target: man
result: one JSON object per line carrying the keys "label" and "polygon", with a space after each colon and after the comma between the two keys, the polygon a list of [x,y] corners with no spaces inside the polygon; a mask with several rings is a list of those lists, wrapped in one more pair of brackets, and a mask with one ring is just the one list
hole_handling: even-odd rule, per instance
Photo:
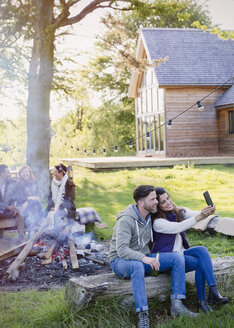
{"label": "man", "polygon": [[160,254],[160,259],[156,261],[156,254],[150,254],[148,244],[152,237],[151,213],[156,213],[158,202],[156,198],[155,187],[150,185],[140,185],[134,190],[133,195],[136,205],[130,205],[123,211],[117,215],[117,222],[114,228],[109,253],[109,259],[111,267],[115,274],[122,277],[130,278],[135,305],[138,316],[138,328],[149,328],[149,318],[144,276],[149,275],[155,270],[160,272],[164,271],[171,270],[172,304],[177,315],[182,314],[189,316],[196,316],[196,314],[191,312],[185,308],[180,299],[185,297],[185,266],[183,258],[178,254],[172,254],[164,253]]}
{"label": "man", "polygon": [[14,202],[17,198],[15,186],[15,182],[10,178],[10,172],[6,164],[1,164],[0,167],[0,220],[3,219],[17,218],[17,225],[19,233],[19,239],[23,241],[24,229],[24,218],[19,214],[18,210],[14,204]]}

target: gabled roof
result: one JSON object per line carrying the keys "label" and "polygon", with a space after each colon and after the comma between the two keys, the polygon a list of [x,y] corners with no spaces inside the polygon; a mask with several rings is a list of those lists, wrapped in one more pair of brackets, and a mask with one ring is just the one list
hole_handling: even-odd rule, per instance
{"label": "gabled roof", "polygon": [[234,83],[230,88],[223,93],[218,99],[215,105],[215,107],[221,107],[230,106],[234,106]]}
{"label": "gabled roof", "polygon": [[[189,85],[208,86],[215,86],[223,83],[234,75],[234,41],[230,39],[228,40],[222,40],[217,35],[204,32],[199,29],[162,28],[141,28],[137,52],[138,59],[142,45],[144,47],[150,63],[155,59],[159,59],[168,56],[169,58],[165,63],[155,67],[155,71],[159,86]],[[134,75],[137,76],[134,72],[131,83],[134,83]],[[227,86],[232,84],[232,80]]]}
{"label": "gabled roof", "polygon": [[233,76],[234,72],[234,41],[230,39],[228,40],[222,40],[216,35],[196,29],[169,29],[143,28],[141,32],[147,46],[151,61],[163,57],[168,56],[169,58],[167,62],[154,69],[158,78],[159,84],[168,85],[176,84],[189,85],[217,85],[222,83],[229,78]]}

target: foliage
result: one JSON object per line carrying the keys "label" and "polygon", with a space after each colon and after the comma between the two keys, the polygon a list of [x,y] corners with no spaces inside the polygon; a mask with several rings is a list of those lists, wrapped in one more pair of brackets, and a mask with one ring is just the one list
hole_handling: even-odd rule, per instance
{"label": "foliage", "polygon": [[168,1],[160,0],[154,0],[151,7],[140,11],[124,12],[106,15],[102,20],[106,28],[103,36],[96,44],[96,51],[95,55],[79,73],[82,77],[86,78],[91,88],[102,93],[104,99],[110,99],[111,96],[116,102],[116,98],[124,102],[127,100],[127,91],[132,68],[144,68],[145,63],[138,63],[135,59],[135,52],[138,35],[138,31],[141,26],[146,27],[182,27],[189,28],[193,27],[194,21],[198,21],[202,24],[206,24],[207,26],[211,26],[211,21],[206,10],[194,0],[172,0]]}
{"label": "foliage", "polygon": [[210,29],[209,26],[205,25],[203,25],[199,22],[198,21],[194,21],[193,25],[194,27],[202,29],[203,31],[207,31],[208,30],[211,34],[215,34],[221,39],[228,40],[230,38],[234,40],[234,31],[228,31],[222,30],[217,26],[214,27]]}
{"label": "foliage", "polygon": [[[61,156],[70,158],[83,156],[83,150],[87,149],[87,156],[93,156],[93,149],[95,149],[97,156],[103,156],[103,148],[105,148],[108,156],[114,154],[114,147],[117,143],[119,147],[119,154],[130,154],[129,149],[127,144],[129,140],[135,136],[135,129],[133,124],[134,120],[134,114],[131,107],[125,106],[124,108],[120,103],[120,107],[112,103],[106,104],[97,109],[95,109],[86,105],[78,105],[76,111],[72,111],[53,124],[53,128],[55,135],[52,140],[51,147],[51,153],[52,155],[51,162],[60,155]],[[82,152],[78,152],[77,148],[82,149]],[[134,148],[131,153],[134,154]],[[82,118],[81,115],[81,108],[82,110]]]}
{"label": "foliage", "polygon": [[26,84],[26,70],[30,54],[28,41],[32,36],[31,28],[33,19],[35,18],[35,11],[33,10],[32,1],[28,0],[20,3],[20,1],[10,1],[0,2],[0,19],[1,23],[0,28],[0,47],[1,51],[0,62],[0,68],[1,80],[4,81],[4,85],[12,81],[18,80],[16,82]]}
{"label": "foliage", "polygon": [[24,165],[26,161],[26,132],[25,119],[26,118],[22,117],[17,120],[13,121],[0,121],[0,162],[6,164],[10,167],[14,167],[19,166],[17,167]]}
{"label": "foliage", "polygon": [[[140,10],[145,6],[149,6],[149,2],[135,0],[113,1],[100,0],[98,1],[94,0],[89,2],[73,0],[67,1],[61,0],[55,1],[9,0],[4,3],[0,2],[2,15],[0,16],[1,22],[0,31],[2,36],[1,41],[1,46],[8,50],[7,34],[11,32],[12,41],[11,45],[13,49],[19,38],[30,40],[29,50],[30,56],[28,72],[28,88],[27,111],[27,163],[32,167],[39,181],[42,192],[46,194],[47,184],[51,137],[50,130],[50,96],[54,81],[55,70],[54,67],[55,63],[56,37],[62,34],[66,34],[66,29],[75,24],[80,22],[88,15],[98,9],[108,8],[122,10]],[[3,52],[5,61],[13,60],[13,56],[9,56],[7,52]],[[17,33],[19,37],[14,37],[14,28]],[[63,82],[62,88],[66,89],[66,84]],[[13,26],[12,30],[8,27]],[[47,176],[44,181],[42,179]]]}

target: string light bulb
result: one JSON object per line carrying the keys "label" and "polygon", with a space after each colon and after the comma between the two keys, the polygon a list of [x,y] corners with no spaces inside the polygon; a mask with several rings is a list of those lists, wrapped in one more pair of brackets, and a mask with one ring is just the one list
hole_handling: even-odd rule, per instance
{"label": "string light bulb", "polygon": [[118,152],[118,146],[115,146],[114,151],[117,152]]}
{"label": "string light bulb", "polygon": [[151,139],[151,135],[150,132],[147,132],[146,137],[147,140],[150,140]]}
{"label": "string light bulb", "polygon": [[134,146],[133,145],[132,141],[129,141],[129,147],[130,149]]}
{"label": "string light bulb", "polygon": [[80,152],[80,150],[77,146],[77,152]]}
{"label": "string light bulb", "polygon": [[172,120],[170,120],[172,119],[168,120],[168,124],[167,125],[168,129],[172,129]]}
{"label": "string light bulb", "polygon": [[103,148],[103,154],[106,155],[107,153],[105,148]]}
{"label": "string light bulb", "polygon": [[200,111],[204,111],[204,108],[202,104],[201,105],[201,101],[197,101],[198,109]]}
{"label": "string light bulb", "polygon": [[86,155],[87,154],[87,150],[85,148],[84,150],[84,154]]}
{"label": "string light bulb", "polygon": [[96,154],[96,150],[94,148],[93,153],[94,157]]}

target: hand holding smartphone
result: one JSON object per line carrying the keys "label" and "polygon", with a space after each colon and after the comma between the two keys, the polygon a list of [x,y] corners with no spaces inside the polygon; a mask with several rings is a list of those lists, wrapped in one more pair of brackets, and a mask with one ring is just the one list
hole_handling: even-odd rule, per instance
{"label": "hand holding smartphone", "polygon": [[214,206],[214,205],[210,196],[209,192],[207,191],[206,190],[203,194],[204,197],[208,206]]}

